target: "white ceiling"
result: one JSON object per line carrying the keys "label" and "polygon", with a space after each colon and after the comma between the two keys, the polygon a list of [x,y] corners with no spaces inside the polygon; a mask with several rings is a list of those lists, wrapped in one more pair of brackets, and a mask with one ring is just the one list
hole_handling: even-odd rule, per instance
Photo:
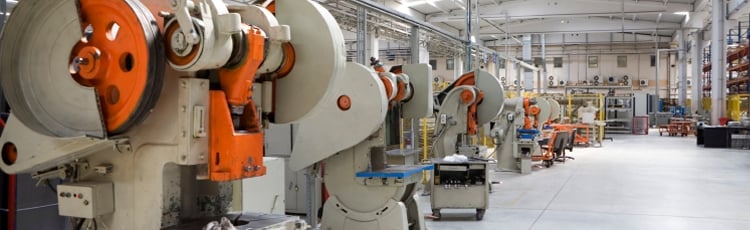
{"label": "white ceiling", "polygon": [[[644,36],[652,38],[656,35],[669,41],[678,29],[702,29],[709,23],[705,21],[710,17],[710,0],[477,0],[479,5],[480,19],[480,39],[497,45],[498,41],[504,42],[506,36],[520,36],[526,34],[548,34],[563,38],[565,34],[585,34],[585,37],[608,38],[628,36],[634,42],[642,41]],[[446,29],[465,33],[466,25],[466,0],[394,0],[403,7],[407,7],[421,15],[425,21]],[[728,0],[729,7],[735,2],[742,1]],[[509,39],[508,43],[517,43],[516,39]]]}

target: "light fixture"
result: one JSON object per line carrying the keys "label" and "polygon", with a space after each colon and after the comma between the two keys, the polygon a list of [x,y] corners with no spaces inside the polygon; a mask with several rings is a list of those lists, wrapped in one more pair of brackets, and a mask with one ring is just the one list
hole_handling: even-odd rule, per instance
{"label": "light fixture", "polygon": [[435,4],[438,0],[418,0],[414,1],[411,1],[405,2],[401,5],[408,7],[424,4],[428,4],[436,7]]}
{"label": "light fixture", "polygon": [[476,39],[475,36],[471,35],[473,36],[470,36],[470,39],[471,43],[476,43]]}
{"label": "light fixture", "polygon": [[414,1],[404,2],[403,5],[408,7],[424,4],[428,2],[425,0],[416,0],[418,1]]}

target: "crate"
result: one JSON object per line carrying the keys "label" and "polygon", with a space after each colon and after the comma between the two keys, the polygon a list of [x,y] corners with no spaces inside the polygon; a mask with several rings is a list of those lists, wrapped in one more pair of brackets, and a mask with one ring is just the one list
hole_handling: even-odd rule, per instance
{"label": "crate", "polygon": [[649,125],[649,117],[647,116],[637,116],[633,118],[633,123],[632,134],[637,135],[648,135]]}

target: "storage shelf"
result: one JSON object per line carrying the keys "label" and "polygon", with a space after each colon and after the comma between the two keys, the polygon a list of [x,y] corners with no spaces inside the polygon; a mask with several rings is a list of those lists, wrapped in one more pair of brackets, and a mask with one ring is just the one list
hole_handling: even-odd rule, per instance
{"label": "storage shelf", "polygon": [[[725,80],[727,88],[732,91],[734,87],[735,91],[738,86],[744,84],[750,84],[750,77],[742,75],[747,75],[747,71],[750,71],[750,61],[743,59],[749,55],[750,55],[750,44],[743,44],[728,51],[726,55],[726,61],[729,65],[723,65],[726,69],[730,76],[735,75],[734,72],[738,76],[743,76]],[[711,85],[706,84],[703,88],[703,94],[710,96],[712,88]],[[706,73],[711,71],[712,66],[711,62],[703,65],[703,72]],[[741,91],[739,92],[731,92],[727,95],[743,94],[747,91]],[[704,80],[710,76],[704,74],[703,77]]]}
{"label": "storage shelf", "polygon": [[605,119],[606,125],[604,130],[608,133],[630,133],[632,126],[634,100],[634,96],[627,96],[620,95],[616,96],[609,96],[605,98],[605,109],[606,114]]}
{"label": "storage shelf", "polygon": [[743,57],[746,57],[750,51],[750,46],[746,45],[744,45],[737,47],[735,50],[727,53],[727,63],[732,62]]}
{"label": "storage shelf", "polygon": [[735,78],[727,81],[727,86],[733,85],[737,85],[750,81],[750,77],[738,77],[740,78]]}
{"label": "storage shelf", "polygon": [[747,71],[750,66],[750,63],[746,62],[732,67],[727,70],[729,71],[733,71],[738,72]]}
{"label": "storage shelf", "polygon": [[[738,47],[734,50],[730,52],[727,53],[727,63],[730,63],[743,57],[746,57],[750,52],[750,46],[746,45],[745,45]],[[703,65],[703,72],[708,72],[710,71],[712,67],[711,63],[710,63]],[[743,70],[739,70],[737,71],[741,71]]]}

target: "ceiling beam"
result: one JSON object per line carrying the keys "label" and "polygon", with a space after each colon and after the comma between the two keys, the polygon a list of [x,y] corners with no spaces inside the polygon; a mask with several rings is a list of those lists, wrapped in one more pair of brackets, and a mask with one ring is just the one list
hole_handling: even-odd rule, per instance
{"label": "ceiling beam", "polygon": [[[598,44],[653,44],[655,38],[650,35],[626,33],[597,33],[595,34],[589,34],[588,38],[582,35],[576,36],[568,34],[563,34],[549,35],[545,36],[545,41],[546,45],[566,45],[587,44],[591,45]],[[483,42],[485,46],[518,46],[520,45],[512,41],[507,41],[504,39],[496,39],[498,40],[487,41]],[[672,42],[672,37],[668,36],[660,36],[658,38],[660,43]],[[532,45],[536,46],[541,44],[538,39],[532,40]]]}
{"label": "ceiling beam", "polygon": [[[533,0],[523,1],[515,0],[513,1],[503,2],[496,6],[487,6],[480,9],[481,15],[490,20],[520,19],[543,18],[576,17],[603,16],[630,14],[651,14],[660,13],[689,12],[693,11],[693,4],[669,2],[668,3],[639,1],[640,2],[628,1],[624,3],[615,1],[585,0],[550,1],[546,0]],[[454,9],[447,13],[440,13],[427,15],[428,22],[459,21],[465,20],[459,10]]]}
{"label": "ceiling beam", "polygon": [[[543,19],[515,21],[501,26],[508,34],[545,34],[568,33],[582,33],[619,32],[651,32],[659,30],[665,30],[690,29],[681,25],[681,23],[674,23],[662,22],[658,23],[647,21],[638,21],[634,22],[629,20],[620,20],[614,21],[607,18],[592,17],[588,18],[572,18],[564,20]],[[494,28],[490,27],[479,32],[483,35],[490,35],[503,34],[497,32]]]}

